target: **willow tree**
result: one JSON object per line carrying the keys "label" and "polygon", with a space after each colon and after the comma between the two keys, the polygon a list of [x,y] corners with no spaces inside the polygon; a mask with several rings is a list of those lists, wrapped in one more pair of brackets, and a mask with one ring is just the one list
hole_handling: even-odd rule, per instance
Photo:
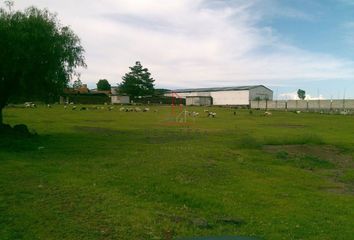
{"label": "willow tree", "polygon": [[68,84],[77,73],[76,70],[78,66],[86,67],[84,59],[84,51],[79,38],[69,27],[61,25],[56,14],[50,13],[47,9],[42,10],[35,7],[30,7],[22,11],[12,11],[11,6],[7,9],[0,8],[0,124],[3,124],[2,111],[11,97],[27,99],[34,98],[46,101],[56,98]]}

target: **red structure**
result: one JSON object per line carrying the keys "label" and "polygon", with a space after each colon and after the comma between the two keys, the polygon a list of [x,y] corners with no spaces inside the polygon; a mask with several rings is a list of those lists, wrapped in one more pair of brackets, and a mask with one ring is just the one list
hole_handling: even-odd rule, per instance
{"label": "red structure", "polygon": [[178,99],[179,108],[180,112],[183,110],[183,106],[182,108],[183,104],[182,97],[180,97],[177,93],[172,91],[171,93],[172,101],[172,114],[175,115],[175,110],[176,100]]}

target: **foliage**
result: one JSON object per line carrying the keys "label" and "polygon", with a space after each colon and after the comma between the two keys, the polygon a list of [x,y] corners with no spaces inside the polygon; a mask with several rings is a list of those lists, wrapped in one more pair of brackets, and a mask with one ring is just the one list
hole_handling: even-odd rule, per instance
{"label": "foliage", "polygon": [[299,99],[304,100],[306,97],[306,92],[304,90],[300,89],[298,89],[297,94],[299,98]]}
{"label": "foliage", "polygon": [[[11,5],[8,4],[10,11],[0,8],[0,113],[10,97],[22,97],[26,99],[39,98],[45,101],[55,100],[76,73],[76,68],[80,66],[85,66],[84,58],[83,54],[84,50],[80,43],[80,39],[69,27],[61,25],[56,15],[51,13],[47,10],[43,10],[33,7],[28,8],[23,11],[11,11]],[[0,125],[2,122],[2,115],[0,114]]]}
{"label": "foliage", "polygon": [[136,66],[130,67],[130,72],[125,74],[122,79],[123,80],[121,84],[119,84],[119,92],[123,94],[126,94],[134,98],[134,97],[138,97],[152,95],[154,92],[154,81],[156,81],[152,78],[150,73],[147,68],[144,68],[138,60],[135,65]]}
{"label": "foliage", "polygon": [[83,85],[82,81],[79,79],[75,80],[73,83],[73,87],[74,89],[78,89],[82,87]]}
{"label": "foliage", "polygon": [[111,86],[107,79],[100,79],[96,85],[97,85],[97,90],[102,91],[107,91],[111,90]]}

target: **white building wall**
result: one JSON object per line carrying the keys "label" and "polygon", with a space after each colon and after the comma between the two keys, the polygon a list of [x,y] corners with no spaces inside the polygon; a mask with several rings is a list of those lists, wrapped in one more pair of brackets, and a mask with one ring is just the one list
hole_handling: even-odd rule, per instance
{"label": "white building wall", "polygon": [[236,91],[218,91],[212,92],[210,93],[212,98],[213,98],[213,105],[249,105],[249,90],[238,90]]}
{"label": "white building wall", "polygon": [[262,100],[272,100],[273,98],[273,91],[267,88],[262,86],[260,86],[250,89],[250,96],[249,100],[254,100],[258,97]]}

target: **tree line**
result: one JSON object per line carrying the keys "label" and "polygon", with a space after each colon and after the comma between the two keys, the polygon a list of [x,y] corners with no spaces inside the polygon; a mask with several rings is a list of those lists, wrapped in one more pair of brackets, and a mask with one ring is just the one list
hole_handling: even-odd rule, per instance
{"label": "tree line", "polygon": [[[57,16],[46,9],[42,10],[35,7],[30,7],[22,11],[13,11],[14,1],[8,0],[5,3],[5,8],[0,7],[0,125],[4,124],[2,112],[7,103],[13,98],[42,100],[48,102],[58,98],[62,94],[64,89],[68,87],[70,82],[73,81],[73,87],[80,87],[82,83],[77,69],[81,67],[86,68],[85,58],[84,55],[85,51],[78,36],[72,30],[69,26],[62,25]],[[130,71],[123,76],[122,81],[118,86],[119,93],[128,95],[133,98],[155,94],[154,81],[148,69],[143,67],[141,63],[137,61],[134,66],[130,67]],[[110,90],[111,86],[107,79],[101,79],[97,84],[97,90]]]}

